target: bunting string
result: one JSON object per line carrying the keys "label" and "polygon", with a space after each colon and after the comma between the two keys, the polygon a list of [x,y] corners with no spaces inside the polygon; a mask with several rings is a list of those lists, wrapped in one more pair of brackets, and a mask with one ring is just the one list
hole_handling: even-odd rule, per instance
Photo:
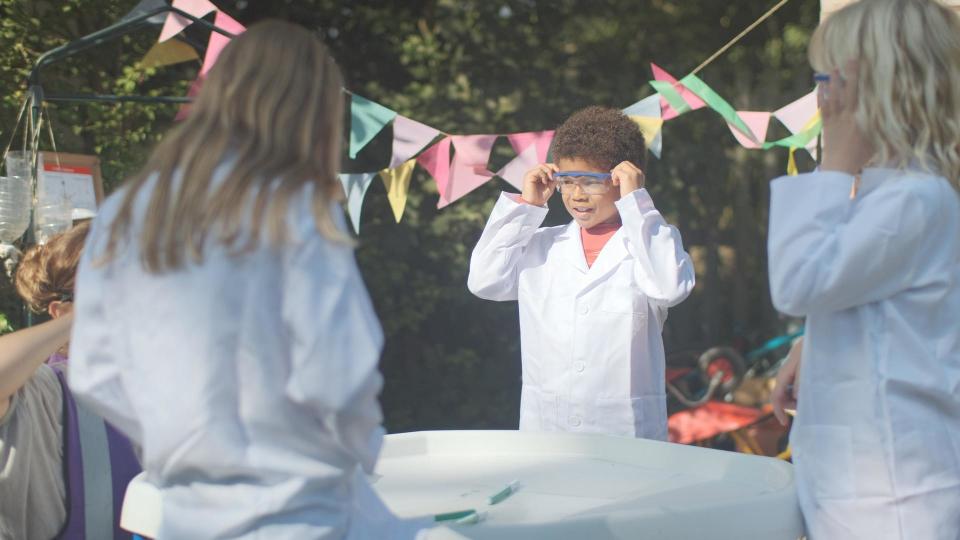
{"label": "bunting string", "polygon": [[[413,170],[417,164],[427,171],[435,183],[439,196],[438,209],[451,204],[497,176],[520,191],[523,173],[546,160],[555,131],[549,130],[502,134],[461,135],[448,133],[402,115],[386,106],[344,89],[350,101],[351,117],[348,154],[352,160],[388,125],[392,125],[393,137],[389,166],[383,170],[339,175],[347,198],[347,210],[355,231],[359,233],[362,202],[374,177],[379,176],[383,180],[395,219],[399,222],[404,211]],[[803,147],[816,159],[816,139],[822,128],[813,91],[775,111],[739,111],[696,75],[789,1],[781,0],[679,81],[656,64],[651,64],[653,79],[649,83],[655,92],[622,110],[639,126],[649,150],[659,159],[663,144],[662,128],[664,123],[685,113],[702,108],[709,108],[723,119],[737,142],[745,148],[763,150],[780,147],[789,149],[788,169],[792,173],[796,171],[794,152]],[[190,21],[171,13],[165,21],[156,46],[145,60],[154,66],[200,58],[168,41],[189,26]],[[173,6],[200,18],[214,12],[215,25],[235,35],[242,33],[246,28],[207,0],[173,0]],[[230,38],[212,31],[197,80],[192,84],[188,95],[194,95]],[[488,164],[494,143],[501,136],[507,137],[516,156],[498,171],[489,171]],[[792,134],[778,140],[766,141],[771,116],[775,118]],[[182,107],[178,119],[189,112]]]}

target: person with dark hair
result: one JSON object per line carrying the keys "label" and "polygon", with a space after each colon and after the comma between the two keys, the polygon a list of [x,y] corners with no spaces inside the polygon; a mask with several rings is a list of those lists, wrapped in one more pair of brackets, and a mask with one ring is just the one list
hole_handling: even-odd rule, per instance
{"label": "person with dark hair", "polygon": [[[666,440],[665,358],[661,333],[668,309],[686,298],[696,282],[691,258],[684,250],[679,232],[662,218],[644,185],[645,144],[638,126],[617,109],[591,107],[575,113],[558,128],[551,148],[557,163],[540,164],[524,176],[522,195],[502,194],[472,255],[467,287],[480,298],[500,301],[519,300],[522,362],[520,430],[588,432]],[[574,219],[569,225],[539,228],[547,213],[546,202],[558,187],[565,207]]]}

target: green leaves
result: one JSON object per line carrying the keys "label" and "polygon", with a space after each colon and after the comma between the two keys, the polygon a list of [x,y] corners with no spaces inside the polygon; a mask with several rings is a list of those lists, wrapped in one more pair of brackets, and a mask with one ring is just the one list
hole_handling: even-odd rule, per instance
{"label": "green leaves", "polygon": [[0,335],[14,331],[13,328],[9,323],[5,314],[0,312]]}

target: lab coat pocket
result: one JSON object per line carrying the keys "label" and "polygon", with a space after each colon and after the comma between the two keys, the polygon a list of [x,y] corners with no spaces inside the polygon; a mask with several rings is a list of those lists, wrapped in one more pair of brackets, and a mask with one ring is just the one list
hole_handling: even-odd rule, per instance
{"label": "lab coat pocket", "polygon": [[546,392],[532,386],[524,385],[521,391],[521,396],[519,430],[524,431],[558,431],[559,405],[558,396],[550,392]]}
{"label": "lab coat pocket", "polygon": [[856,482],[854,464],[852,436],[851,430],[844,426],[817,425],[796,426],[791,441],[794,446],[798,472],[816,498],[821,499],[846,499],[856,496]]}

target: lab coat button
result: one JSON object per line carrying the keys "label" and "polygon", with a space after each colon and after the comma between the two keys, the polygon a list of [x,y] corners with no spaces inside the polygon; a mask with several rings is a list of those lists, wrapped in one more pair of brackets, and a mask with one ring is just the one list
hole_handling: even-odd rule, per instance
{"label": "lab coat button", "polygon": [[581,420],[579,416],[573,415],[567,420],[569,420],[569,424],[574,427],[577,427],[581,425]]}
{"label": "lab coat button", "polygon": [[589,312],[589,307],[586,305],[584,305],[580,307],[579,312],[582,315],[587,315]]}
{"label": "lab coat button", "polygon": [[574,369],[579,373],[584,371],[585,369],[585,363],[581,361],[576,361],[578,362],[574,362]]}

